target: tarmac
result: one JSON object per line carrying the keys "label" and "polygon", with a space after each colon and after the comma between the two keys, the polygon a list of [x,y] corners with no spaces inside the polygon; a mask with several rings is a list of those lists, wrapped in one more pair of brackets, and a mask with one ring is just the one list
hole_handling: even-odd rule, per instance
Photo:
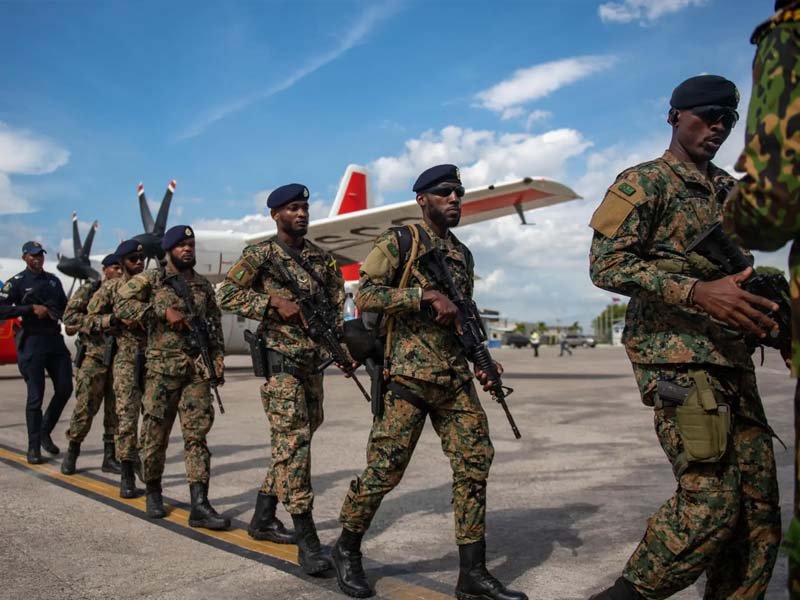
{"label": "tarmac", "polygon": [[[245,357],[228,357],[227,382],[221,391],[227,413],[217,416],[208,440],[213,453],[210,498],[217,509],[233,519],[233,531],[215,535],[186,527],[189,490],[185,480],[179,424],[172,430],[163,490],[171,511],[167,519],[153,522],[144,515],[142,499],[123,501],[117,495],[118,478],[100,472],[102,413],[98,415],[78,461],[78,475],[63,477],[58,469],[67,444],[64,436],[75,400],[69,402],[53,435],[63,454],[36,468],[25,463],[24,384],[14,365],[0,367],[0,547],[1,599],[288,599],[344,598],[332,577],[314,579],[299,572],[294,547],[252,541],[245,533],[269,461],[268,428],[255,379]],[[675,479],[654,434],[652,411],[641,404],[628,360],[620,347],[577,348],[572,356],[558,357],[558,347],[544,347],[536,359],[530,349],[492,351],[505,368],[504,382],[515,389],[508,401],[523,437],[515,441],[500,407],[482,392],[496,452],[488,487],[487,534],[489,568],[504,582],[526,592],[531,599],[582,600],[613,582],[644,532],[646,520],[675,489]],[[426,427],[403,481],[385,500],[363,544],[366,569],[381,599],[450,598],[456,581],[458,560],[450,501],[450,469],[433,429]],[[316,495],[314,511],[322,544],[332,546],[339,533],[337,516],[350,481],[363,470],[371,417],[369,408],[352,383],[329,368],[325,383],[325,421],[312,442],[312,481]],[[756,369],[770,424],[791,449],[793,442],[793,381],[776,353],[767,351],[765,364]],[[785,526],[791,515],[794,454],[775,443]],[[788,599],[785,589],[787,558],[780,556],[766,599]],[[702,598],[703,578],[673,598],[684,600]],[[280,507],[279,516],[290,526],[290,517]]]}

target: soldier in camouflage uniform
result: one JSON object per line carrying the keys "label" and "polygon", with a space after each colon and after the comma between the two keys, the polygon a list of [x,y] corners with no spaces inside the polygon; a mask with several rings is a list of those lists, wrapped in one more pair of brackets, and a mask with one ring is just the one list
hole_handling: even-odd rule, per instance
{"label": "soldier in camouflage uniform", "polygon": [[[800,172],[800,131],[795,124],[800,110],[797,103],[800,95],[800,2],[793,0],[777,0],[776,13],[771,19],[757,28],[751,41],[758,46],[753,67],[753,92],[748,115],[745,149],[734,168],[745,174],[726,202],[723,211],[726,230],[737,235],[748,248],[775,251],[793,239],[790,256],[793,332],[791,363],[793,377],[800,376],[800,250],[797,241],[800,237],[800,188],[797,183]],[[800,384],[795,397],[796,454],[795,465],[795,501],[794,516],[783,544],[789,554],[789,586],[792,599],[800,599]]]}
{"label": "soldier in camouflage uniform", "polygon": [[[76,403],[66,435],[69,444],[67,453],[61,467],[61,472],[66,475],[74,475],[81,444],[89,432],[94,417],[103,403],[104,407],[103,436],[104,448],[102,472],[120,474],[120,466],[115,457],[115,436],[117,421],[111,364],[107,362],[107,340],[113,340],[109,333],[115,329],[116,321],[110,309],[104,314],[88,316],[88,304],[101,285],[101,280],[85,282],[70,299],[63,317],[66,333],[70,335],[78,334],[79,360],[81,364],[76,363]],[[112,253],[102,259],[103,275],[106,282],[122,276],[119,258]]]}
{"label": "soldier in camouflage uniform", "polygon": [[[321,549],[312,515],[314,497],[310,477],[310,453],[313,434],[323,421],[323,374],[315,372],[324,358],[317,343],[310,338],[300,319],[298,301],[277,264],[310,295],[322,291],[337,309],[337,329],[341,329],[341,316],[344,299],[343,278],[332,256],[305,238],[308,227],[308,189],[299,183],[278,187],[270,194],[267,204],[277,225],[277,237],[246,248],[240,260],[232,266],[217,293],[220,308],[260,322],[257,333],[266,343],[273,367],[261,389],[261,398],[270,426],[272,463],[257,497],[255,511],[248,530],[252,538],[280,543],[292,543],[293,537],[275,516],[277,501],[281,501],[294,522],[301,566],[308,574],[317,574],[329,569],[330,563]],[[313,278],[284,248],[293,248],[314,273]]]}
{"label": "soldier in camouflage uniform", "polygon": [[763,599],[776,558],[780,536],[780,508],[771,433],[758,392],[750,352],[741,331],[760,337],[778,326],[758,309],[778,309],[773,303],[739,288],[752,272],[751,268],[732,276],[709,275],[697,254],[685,252],[688,245],[709,226],[720,220],[723,201],[735,180],[710,162],[737,120],[738,92],[730,80],[707,74],[686,80],[673,91],[668,120],[672,127],[671,146],[661,158],[631,168],[621,173],[592,217],[591,277],[596,286],[630,296],[623,339],[645,405],[654,407],[656,435],[673,468],[679,488],[650,519],[643,538],[614,586],[593,597],[598,600],[664,599],[692,584],[704,571],[707,577],[705,599]]}
{"label": "soldier in camouflage uniform", "polygon": [[[112,366],[114,391],[116,399],[117,427],[115,438],[116,448],[116,456],[121,466],[120,497],[130,499],[141,495],[141,490],[135,487],[135,468],[138,461],[137,441],[138,423],[141,410],[141,396],[143,385],[142,374],[137,378],[137,359],[140,363],[139,368],[143,368],[144,353],[147,338],[145,329],[137,322],[127,319],[122,319],[115,315],[119,322],[115,335],[117,349]],[[136,239],[122,241],[114,252],[119,257],[122,270],[122,277],[104,282],[89,304],[88,310],[89,314],[99,316],[114,312],[118,289],[134,276],[142,272],[144,267],[144,259],[142,246]]]}
{"label": "soldier in camouflage uniform", "polygon": [[[385,495],[399,483],[429,415],[453,471],[452,499],[455,521],[455,535],[461,557],[456,597],[507,600],[527,599],[527,595],[506,589],[485,567],[485,512],[487,479],[494,454],[487,418],[478,398],[464,351],[455,333],[456,306],[426,276],[419,260],[431,249],[441,249],[455,282],[465,297],[470,298],[473,290],[473,261],[471,253],[449,230],[459,223],[463,192],[458,169],[453,165],[439,165],[421,173],[413,188],[422,211],[423,223],[416,226],[420,241],[416,258],[401,254],[398,231],[390,230],[379,236],[362,266],[359,292],[355,300],[359,309],[393,316],[394,322],[388,355],[388,385],[383,416],[374,420],[367,448],[367,465],[362,475],[352,481],[340,513],[342,532],[331,553],[340,588],[352,597],[367,597],[374,594],[362,567],[361,541]],[[414,261],[407,284],[398,288],[407,258]],[[485,385],[488,376],[476,372]]]}
{"label": "soldier in camouflage uniform", "polygon": [[118,318],[138,322],[148,330],[147,359],[147,376],[142,401],[144,411],[140,442],[141,475],[147,487],[147,515],[152,518],[163,518],[166,514],[163,503],[161,482],[169,437],[175,418],[179,416],[184,442],[184,460],[191,496],[190,526],[211,529],[228,529],[231,521],[215,512],[208,499],[211,454],[205,439],[213,424],[214,413],[207,373],[202,365],[198,349],[190,336],[189,309],[170,284],[169,278],[181,278],[189,290],[197,317],[206,321],[210,332],[210,346],[208,350],[218,377],[222,380],[224,369],[224,343],[220,324],[221,313],[215,302],[213,286],[192,268],[196,265],[194,232],[189,226],[181,225],[169,229],[164,235],[160,246],[167,252],[165,269],[148,270],[133,277],[117,289],[115,312]]}

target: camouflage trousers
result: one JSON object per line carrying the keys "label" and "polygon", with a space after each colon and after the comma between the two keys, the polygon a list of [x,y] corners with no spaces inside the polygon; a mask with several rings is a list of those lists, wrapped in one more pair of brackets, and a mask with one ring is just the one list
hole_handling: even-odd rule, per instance
{"label": "camouflage trousers", "polygon": [[115,410],[115,398],[112,386],[113,380],[111,369],[103,364],[102,359],[86,355],[81,366],[76,373],[76,403],[66,435],[68,441],[82,443],[89,433],[94,417],[100,409],[100,405],[104,404],[104,424],[103,442],[113,442],[117,426],[117,416]]}
{"label": "camouflage trousers", "polygon": [[485,535],[486,484],[494,451],[489,435],[488,421],[471,381],[464,385],[443,386],[398,376],[392,379],[425,401],[426,411],[405,400],[400,398],[391,390],[386,393],[383,418],[374,420],[367,445],[367,465],[362,475],[352,481],[340,513],[340,521],[345,529],[361,534],[368,529],[385,495],[399,483],[410,460],[428,415],[441,443],[443,451],[450,461],[453,475],[452,499],[455,521],[455,535],[457,544],[466,544],[480,541]]}
{"label": "camouflage trousers", "polygon": [[310,477],[311,441],[314,433],[323,421],[323,403],[322,374],[309,376],[302,381],[287,373],[281,373],[271,377],[261,388],[261,399],[270,424],[271,457],[272,461],[261,488],[262,493],[277,496],[290,514],[301,514],[312,510],[314,497]]}
{"label": "camouflage trousers", "polygon": [[116,458],[120,461],[134,461],[137,456],[137,436],[139,419],[142,404],[141,400],[142,394],[136,383],[134,375],[135,363],[133,357],[126,354],[118,353],[114,359],[113,368],[113,385],[116,398],[117,428],[115,439]]}
{"label": "camouflage trousers", "polygon": [[[646,598],[653,600],[666,598],[689,586],[705,571],[707,578],[704,599],[709,600],[734,598],[743,600],[763,598],[777,557],[781,534],[779,495],[770,429],[767,425],[753,372],[709,365],[653,365],[635,364],[634,370],[645,404],[653,404],[657,380],[666,380],[688,388],[694,383],[687,373],[689,366],[704,370],[713,389],[732,408],[733,420],[726,453],[718,463],[691,463],[679,477],[677,490],[650,519],[643,538],[626,565],[623,575]],[[684,449],[673,409],[655,409],[655,429],[662,448],[673,466]]]}
{"label": "camouflage trousers", "polygon": [[211,454],[207,445],[206,437],[214,422],[214,412],[208,383],[193,372],[179,376],[157,373],[149,369],[142,401],[144,414],[141,428],[140,453],[143,481],[148,482],[160,479],[163,473],[169,438],[176,414],[179,418],[184,442],[184,460],[187,478],[190,483],[209,481]]}

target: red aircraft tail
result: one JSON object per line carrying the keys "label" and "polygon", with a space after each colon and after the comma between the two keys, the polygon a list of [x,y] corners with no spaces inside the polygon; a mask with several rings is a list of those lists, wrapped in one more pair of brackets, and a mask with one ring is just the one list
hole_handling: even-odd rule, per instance
{"label": "red aircraft tail", "polygon": [[[341,182],[329,216],[330,218],[367,209],[371,206],[367,189],[367,173],[366,168],[352,164],[347,167]],[[346,281],[358,281],[360,264],[355,263],[339,266]]]}

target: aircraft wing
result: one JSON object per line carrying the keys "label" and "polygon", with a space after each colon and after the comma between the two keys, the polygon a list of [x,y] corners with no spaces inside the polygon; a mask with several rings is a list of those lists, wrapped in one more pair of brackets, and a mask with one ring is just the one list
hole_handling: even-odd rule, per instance
{"label": "aircraft wing", "polygon": [[[415,200],[371,208],[355,212],[351,212],[310,222],[307,237],[335,255],[340,264],[359,263],[366,257],[376,237],[387,228],[420,221],[420,210]],[[462,215],[460,226],[467,225],[504,216],[545,207],[580,198],[573,190],[564,185],[551,180],[526,178],[515,182],[467,190],[462,200]],[[271,236],[275,232],[264,232],[246,238],[246,244],[257,243]]]}

